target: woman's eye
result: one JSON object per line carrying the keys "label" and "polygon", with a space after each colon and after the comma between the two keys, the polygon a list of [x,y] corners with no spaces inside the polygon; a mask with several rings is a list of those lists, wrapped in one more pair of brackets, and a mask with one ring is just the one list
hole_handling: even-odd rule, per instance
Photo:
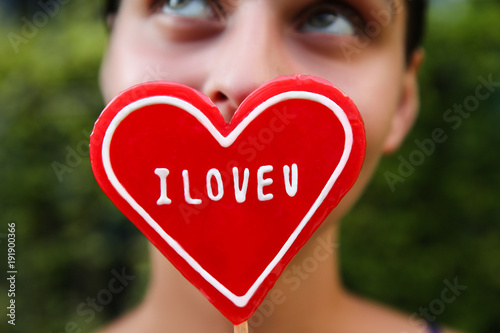
{"label": "woman's eye", "polygon": [[330,10],[324,10],[311,13],[302,23],[300,27],[300,31],[308,33],[316,33],[345,36],[354,36],[357,34],[356,29],[356,25],[350,19],[336,11]]}
{"label": "woman's eye", "polygon": [[217,18],[218,14],[213,1],[207,0],[165,0],[161,7],[162,12],[172,15],[185,17],[189,18],[208,19],[213,19]]}

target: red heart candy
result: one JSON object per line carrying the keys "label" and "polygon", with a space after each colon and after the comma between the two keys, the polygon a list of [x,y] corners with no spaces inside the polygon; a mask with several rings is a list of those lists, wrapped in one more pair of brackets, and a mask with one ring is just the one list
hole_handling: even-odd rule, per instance
{"label": "red heart candy", "polygon": [[90,151],[93,171],[100,186],[113,202],[208,300],[236,325],[244,321],[253,314],[288,263],[355,182],[363,162],[366,142],[362,120],[356,107],[348,97],[328,82],[309,76],[295,76],[275,79],[256,90],[241,104],[230,124],[226,124],[218,109],[207,97],[188,87],[176,83],[162,82],[144,83],[126,90],[110,102],[96,122],[91,138]]}

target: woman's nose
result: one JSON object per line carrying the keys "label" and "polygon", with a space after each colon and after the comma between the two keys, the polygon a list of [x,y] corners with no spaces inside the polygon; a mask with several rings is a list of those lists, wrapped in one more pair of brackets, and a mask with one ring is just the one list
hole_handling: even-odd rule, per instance
{"label": "woman's nose", "polygon": [[207,78],[202,88],[202,92],[210,98],[219,109],[228,124],[234,113],[246,97],[257,88],[264,83],[279,76],[293,74],[294,70],[290,60],[290,55],[286,51],[286,44],[283,32],[269,11],[263,10],[259,6],[265,6],[265,2],[246,2],[255,6],[248,5],[240,10],[245,11],[245,15],[234,14],[233,21],[228,22],[228,26],[214,47],[210,63],[207,63]]}

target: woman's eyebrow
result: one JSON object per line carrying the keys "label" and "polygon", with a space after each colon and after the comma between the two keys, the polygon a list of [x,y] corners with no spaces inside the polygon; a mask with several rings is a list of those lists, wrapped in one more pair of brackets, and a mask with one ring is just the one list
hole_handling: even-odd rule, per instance
{"label": "woman's eyebrow", "polygon": [[[315,0],[319,3],[323,2],[328,3],[342,3],[351,4],[360,7],[367,6],[373,9],[386,10],[393,16],[403,9],[405,4],[404,4],[406,0]],[[416,1],[414,0],[407,0],[410,1]]]}
{"label": "woman's eyebrow", "polygon": [[[390,20],[389,24],[393,23],[395,21],[395,17],[397,17],[404,8],[404,2],[407,0],[367,0],[372,2],[375,7],[376,4],[379,9],[377,10],[372,9],[370,14],[374,15],[374,13],[378,14],[379,17],[381,13],[381,12],[386,11],[386,14],[390,15],[389,16],[389,20]],[[412,1],[414,0],[410,0],[408,1]]]}
{"label": "woman's eyebrow", "polygon": [[[405,0],[399,0],[401,1],[395,0],[384,0],[390,11],[393,15],[398,13],[402,8],[403,10]],[[410,0],[408,1],[412,1],[414,0]]]}

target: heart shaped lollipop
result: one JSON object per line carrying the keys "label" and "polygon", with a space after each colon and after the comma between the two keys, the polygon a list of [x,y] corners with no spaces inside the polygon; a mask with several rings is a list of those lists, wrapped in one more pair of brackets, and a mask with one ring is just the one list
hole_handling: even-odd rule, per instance
{"label": "heart shaped lollipop", "polygon": [[362,165],[366,143],[362,119],[351,100],[327,81],[309,76],[294,76],[275,79],[256,90],[241,104],[230,123],[226,124],[217,108],[207,97],[188,87],[176,83],[162,82],[145,83],[126,90],[110,102],[96,122],[91,138],[90,149],[92,168],[99,185],[113,202],[208,300],[236,325],[244,321],[253,314],[288,263],[355,182]]}

